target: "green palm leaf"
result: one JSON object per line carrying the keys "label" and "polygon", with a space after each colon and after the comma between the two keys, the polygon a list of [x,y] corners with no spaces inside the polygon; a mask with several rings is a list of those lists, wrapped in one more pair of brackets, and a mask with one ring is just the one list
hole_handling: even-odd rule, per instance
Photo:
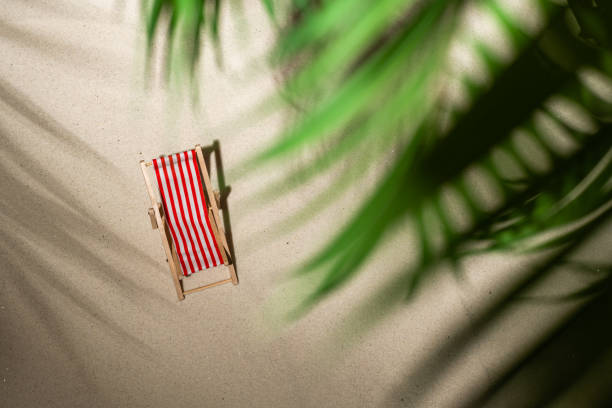
{"label": "green palm leaf", "polygon": [[[405,217],[410,217],[421,240],[421,260],[415,269],[404,272],[411,276],[408,289],[412,291],[432,264],[468,254],[461,249],[479,236],[488,240],[487,250],[515,248],[536,235],[595,213],[594,219],[608,214],[610,191],[602,191],[610,176],[607,156],[588,155],[594,151],[607,152],[611,141],[605,119],[592,112],[593,120],[601,130],[594,135],[578,134],[576,144],[593,137],[594,142],[582,144],[574,156],[586,160],[586,171],[598,166],[603,167],[594,183],[567,206],[543,218],[542,214],[562,205],[568,191],[555,191],[558,182],[569,186],[583,175],[547,144],[534,126],[534,114],[541,114],[549,100],[559,95],[573,94],[574,102],[583,103],[576,93],[591,95],[579,82],[574,71],[586,64],[606,72],[606,52],[587,46],[573,35],[566,23],[566,9],[550,5],[545,8],[548,24],[537,36],[531,37],[519,29],[496,2],[484,3],[516,48],[521,50],[510,64],[505,66],[481,43],[473,43],[474,53],[479,56],[494,79],[489,88],[465,81],[473,104],[464,112],[447,108],[454,124],[447,130],[435,129],[440,120],[439,100],[434,100],[415,121],[422,124],[415,131],[392,120],[395,112],[412,113],[411,104],[422,103],[422,96],[431,93],[431,86],[420,92],[410,91],[396,99],[389,89],[400,89],[418,76],[399,63],[397,81],[393,76],[395,59],[407,63],[415,55],[447,51],[450,31],[432,40],[440,21],[420,19],[397,30],[396,37],[384,39],[384,44],[394,44],[414,34],[415,48],[381,48],[362,57],[364,50],[332,60],[326,52],[338,43],[333,35],[321,46],[327,31],[319,27],[311,43],[301,44],[308,21],[302,22],[295,31],[298,40],[289,40],[288,49],[278,55],[293,57],[310,46],[312,60],[288,78],[288,93],[304,101],[307,112],[299,122],[260,158],[264,160],[287,155],[304,146],[324,140],[334,140],[323,154],[284,180],[295,185],[316,176],[318,169],[332,167],[337,157],[352,153],[372,137],[385,147],[385,140],[396,140],[397,126],[403,133],[404,149],[376,190],[339,233],[300,270],[304,273],[323,267],[326,271],[319,285],[302,306],[309,306],[340,286],[353,276],[387,233]],[[464,174],[477,164],[503,195],[504,204],[493,212],[481,206]],[[553,161],[552,168],[544,174],[537,173],[528,163],[528,159],[513,147],[516,132],[521,129],[529,131],[531,143],[544,151]],[[464,232],[454,229],[440,198],[441,191],[449,186],[457,192],[475,227]],[[492,150],[502,148],[525,173],[521,188],[508,184],[491,156]],[[442,230],[443,249],[434,249],[435,238],[427,227],[424,214],[431,208]],[[420,4],[419,16],[443,16],[448,5],[433,1]],[[423,70],[428,76],[414,81],[420,84],[437,79],[443,59],[438,57]],[[578,235],[579,228],[538,244],[531,249],[560,245]],[[520,219],[499,230],[499,213]],[[341,99],[353,85],[360,96]],[[599,111],[609,109],[609,102],[592,103]],[[351,30],[342,37],[342,43],[350,43]],[[430,35],[427,39],[418,29],[420,25]],[[328,89],[324,93],[317,89],[318,82]],[[317,100],[315,109],[308,109],[311,100]],[[357,32],[356,45],[363,34]],[[332,71],[344,75],[327,76]],[[373,113],[372,105],[379,109]]]}

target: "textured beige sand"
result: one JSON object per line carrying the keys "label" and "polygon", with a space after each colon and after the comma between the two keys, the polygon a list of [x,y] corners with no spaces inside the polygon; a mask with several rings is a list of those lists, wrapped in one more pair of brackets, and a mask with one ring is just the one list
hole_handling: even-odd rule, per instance
{"label": "textured beige sand", "polygon": [[[298,285],[286,279],[290,268],[322,244],[346,221],[358,198],[372,188],[376,171],[297,231],[280,237],[271,232],[273,224],[300,209],[304,200],[331,180],[332,174],[269,205],[259,206],[250,201],[251,194],[284,171],[282,167],[269,168],[251,177],[227,179],[232,188],[228,203],[241,285],[217,287],[177,303],[157,231],[151,230],[146,212],[149,204],[137,162],[164,153],[219,139],[226,171],[271,140],[282,124],[282,114],[263,119],[245,114],[247,108],[274,90],[274,76],[263,63],[252,65],[273,43],[273,34],[258,1],[245,1],[244,17],[232,17],[227,7],[223,15],[224,70],[218,70],[207,47],[201,83],[203,111],[199,118],[185,110],[168,113],[165,95],[157,83],[150,92],[143,92],[137,2],[77,2],[9,1],[0,13],[0,407],[274,407],[452,406],[482,389],[576,305],[515,304],[477,333],[462,330],[519,279],[527,268],[498,255],[466,264],[466,279],[457,281],[448,273],[436,274],[410,304],[394,309],[374,325],[354,310],[382,311],[368,295],[388,283],[417,250],[406,228],[400,228],[355,280],[296,323],[281,324],[278,317],[298,303],[298,294],[313,284],[308,279]],[[606,239],[589,247],[594,257],[606,252]],[[448,347],[458,335],[464,336],[457,347]],[[211,273],[196,279],[212,279]]]}

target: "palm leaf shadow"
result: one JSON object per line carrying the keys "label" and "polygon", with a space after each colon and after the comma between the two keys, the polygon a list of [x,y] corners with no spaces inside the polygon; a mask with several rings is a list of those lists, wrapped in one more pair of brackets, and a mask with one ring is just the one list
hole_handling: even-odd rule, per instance
{"label": "palm leaf shadow", "polygon": [[[91,53],[90,48],[83,44],[68,42],[62,42],[50,35],[46,35],[33,29],[27,29],[0,17],[0,35],[21,48],[29,49],[45,57],[45,59],[52,60],[63,65],[68,61],[77,60],[81,61],[80,70],[93,70],[98,73],[99,66],[102,61],[105,63],[114,63],[113,58],[109,57],[102,59],[99,53]],[[10,84],[5,83],[4,86],[10,86]],[[6,94],[13,95],[13,91]]]}
{"label": "palm leaf shadow", "polygon": [[[612,351],[612,330],[600,324],[607,319],[612,311],[612,283],[609,276],[597,283],[596,290],[586,302],[562,325],[540,341],[533,349],[515,363],[486,388],[467,399],[463,407],[483,406],[498,406],[500,401],[507,401],[510,397],[520,406],[549,406],[559,400],[563,401],[565,392],[580,381]],[[608,406],[612,400],[609,388],[610,378],[603,374],[600,384],[592,380],[588,391],[590,402],[585,401],[584,396],[578,401],[572,402],[593,406]],[[610,371],[610,362],[604,363],[604,370]]]}
{"label": "palm leaf shadow", "polygon": [[[144,312],[158,307],[173,305],[168,299],[145,289],[138,282],[140,276],[120,270],[111,262],[114,257],[123,257],[149,269],[158,269],[158,263],[136,246],[105,226],[103,221],[97,220],[83,201],[76,196],[68,185],[50,172],[39,158],[28,153],[13,141],[15,137],[3,125],[0,129],[4,156],[0,164],[0,186],[6,193],[0,196],[1,240],[0,250],[10,272],[2,276],[4,284],[14,288],[25,302],[30,304],[71,360],[75,362],[84,382],[95,388],[93,380],[85,371],[85,362],[79,360],[64,326],[60,324],[60,310],[55,310],[51,299],[58,296],[74,310],[112,335],[114,339],[133,350],[136,356],[147,360],[157,352],[109,315],[100,303],[76,284],[65,279],[65,272],[47,257],[69,257],[69,264],[88,278],[99,282],[116,296],[126,299]],[[122,186],[120,170],[45,112],[14,86],[0,79],[0,99],[20,120],[39,129],[41,134],[62,149],[73,152],[83,167],[93,167],[116,185]]]}
{"label": "palm leaf shadow", "polygon": [[[403,375],[400,383],[394,386],[387,398],[387,404],[405,401],[416,406],[421,402],[420,397],[425,397],[429,389],[435,385],[439,377],[459,358],[464,355],[462,351],[468,349],[471,344],[477,342],[481,335],[485,334],[488,328],[496,322],[517,299],[546,278],[578,251],[585,242],[585,239],[594,235],[604,225],[604,221],[610,217],[612,211],[608,211],[598,222],[593,222],[585,228],[568,244],[548,255],[543,260],[532,264],[523,278],[516,282],[512,288],[471,319],[470,323],[458,331],[454,332],[452,338],[445,342],[434,352],[429,353],[416,368]],[[408,391],[413,390],[415,386],[419,388],[419,395]],[[471,405],[466,406],[482,406],[481,404]],[[475,398],[481,398],[484,396],[476,396]],[[606,292],[607,289],[599,292]]]}

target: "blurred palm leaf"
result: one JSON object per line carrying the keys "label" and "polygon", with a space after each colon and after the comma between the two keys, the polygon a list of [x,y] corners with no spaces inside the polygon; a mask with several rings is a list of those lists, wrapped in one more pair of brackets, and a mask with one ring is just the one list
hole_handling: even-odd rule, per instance
{"label": "blurred palm leaf", "polygon": [[[609,215],[612,201],[612,79],[612,56],[610,52],[610,6],[601,1],[570,1],[569,7],[546,1],[528,2],[531,11],[542,17],[539,26],[528,30],[506,9],[502,0],[424,0],[406,1],[304,0],[291,3],[289,23],[282,31],[271,61],[285,74],[282,95],[300,108],[300,115],[269,148],[252,160],[259,165],[324,147],[278,183],[298,186],[350,160],[352,170],[339,177],[289,221],[314,213],[359,180],[361,175],[381,161],[389,165],[378,186],[342,230],[299,271],[305,273],[324,267],[323,279],[303,305],[311,305],[350,279],[400,221],[409,220],[419,235],[421,261],[406,271],[406,293],[411,293],[434,264],[478,251],[505,249],[534,250],[561,246],[582,238],[587,227]],[[473,12],[496,28],[510,51],[502,52],[481,36],[471,35],[464,21]],[[458,47],[479,64],[480,71],[461,72],[455,68]],[[278,190],[276,184],[263,191],[264,196]],[[265,3],[271,13],[278,14],[270,1]],[[457,222],[459,216],[470,222]]]}
{"label": "blurred palm leaf", "polygon": [[[369,137],[380,147],[362,166],[385,157],[393,146],[402,146],[402,154],[392,158],[393,164],[377,189],[340,233],[302,268],[302,273],[325,267],[324,277],[304,305],[310,305],[348,280],[398,222],[408,217],[420,236],[420,263],[404,273],[411,275],[406,292],[411,293],[432,264],[474,252],[465,248],[480,242],[479,249],[540,248],[563,244],[577,235],[579,230],[609,214],[611,196],[610,179],[612,175],[610,122],[611,104],[586,87],[577,73],[587,66],[604,76],[611,74],[609,52],[577,39],[568,20],[574,16],[565,8],[542,2],[533,5],[545,16],[542,28],[535,36],[523,31],[501,6],[502,2],[486,1],[478,5],[501,29],[517,54],[508,64],[494,54],[494,49],[477,39],[463,42],[483,64],[492,83],[483,85],[468,77],[452,77],[448,54],[451,38],[460,29],[459,16],[472,2],[424,1],[409,5],[398,15],[397,3],[381,31],[372,28],[366,41],[351,49],[347,44],[360,41],[360,25],[366,17],[356,12],[343,18],[343,25],[324,27],[325,10],[307,15],[281,42],[280,63],[290,63],[306,52],[305,64],[292,71],[287,80],[287,93],[304,105],[307,113],[259,158],[263,161],[290,153],[308,143],[326,140],[326,151],[292,174],[284,182],[307,179],[317,174],[317,169],[335,164],[342,155],[362,148],[370,150]],[[591,124],[589,129],[574,128],[553,110],[560,100],[580,108]],[[471,220],[471,226],[464,230],[453,225],[451,212],[443,197],[451,190]],[[464,109],[446,103],[443,91],[452,80],[462,84],[471,103]],[[328,106],[350,89],[353,81],[362,81],[357,98],[350,98],[342,107],[350,111],[343,117]],[[550,138],[550,130],[543,129],[542,122],[554,123],[558,131],[553,136],[571,138],[572,151],[560,150]],[[499,196],[493,207],[475,190],[474,172],[490,186],[484,196]],[[498,158],[500,152],[512,166],[522,169],[521,180],[510,180]],[[535,154],[545,155],[550,162],[544,170],[533,167]],[[345,56],[329,63],[325,60],[338,53],[333,48],[347,50]],[[330,2],[329,13],[343,2]],[[316,33],[305,40],[302,31]],[[599,10],[591,7],[590,12],[601,18]],[[401,48],[402,40],[415,47]],[[364,13],[377,11],[366,7]]]}
{"label": "blurred palm leaf", "polygon": [[[221,6],[221,0],[143,0],[141,4],[145,22],[147,47],[147,61],[148,65],[153,59],[154,46],[156,42],[156,33],[162,24],[167,23],[167,31],[165,48],[163,58],[165,59],[166,79],[172,80],[178,84],[179,88],[185,85],[184,81],[188,80],[187,85],[194,76],[194,71],[199,58],[201,46],[201,33],[208,25],[211,38],[216,46],[219,41],[219,21]],[[147,74],[152,70],[147,64]]]}

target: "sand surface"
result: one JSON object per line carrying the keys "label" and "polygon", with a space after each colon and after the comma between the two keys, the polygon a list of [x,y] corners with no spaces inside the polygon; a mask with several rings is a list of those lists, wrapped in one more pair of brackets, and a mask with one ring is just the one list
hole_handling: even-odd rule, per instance
{"label": "sand surface", "polygon": [[[272,227],[302,207],[307,198],[333,180],[334,172],[265,206],[252,202],[252,194],[288,169],[277,165],[247,177],[233,177],[231,170],[274,138],[284,121],[282,113],[263,118],[247,113],[249,107],[275,90],[276,78],[262,58],[273,44],[274,35],[259,2],[244,1],[243,16],[226,6],[222,18],[223,69],[218,68],[208,46],[200,78],[202,107],[199,116],[186,109],[171,109],[162,85],[155,78],[144,91],[142,43],[135,2],[73,1],[9,1],[0,13],[0,400],[1,407],[358,407],[375,406],[454,407],[483,391],[579,305],[575,301],[562,304],[521,303],[508,305],[476,329],[470,326],[526,276],[529,258],[513,261],[499,254],[468,262],[461,281],[442,269],[431,278],[412,302],[386,312],[370,296],[389,282],[417,252],[407,226],[398,229],[353,281],[297,322],[283,323],[279,317],[298,304],[299,294],[313,285],[314,277],[298,283],[288,280],[288,271],[333,235],[356,207],[357,201],[375,185],[377,169],[297,230],[279,237]],[[151,229],[146,211],[149,205],[138,161],[218,140],[227,184],[231,186],[228,208],[240,284],[216,287],[177,302],[158,233]],[[592,257],[607,253],[610,234],[588,246],[587,255]],[[555,276],[556,287],[577,284],[573,274]],[[225,276],[218,270],[193,277],[198,283]],[[521,395],[521,382],[508,395]]]}

